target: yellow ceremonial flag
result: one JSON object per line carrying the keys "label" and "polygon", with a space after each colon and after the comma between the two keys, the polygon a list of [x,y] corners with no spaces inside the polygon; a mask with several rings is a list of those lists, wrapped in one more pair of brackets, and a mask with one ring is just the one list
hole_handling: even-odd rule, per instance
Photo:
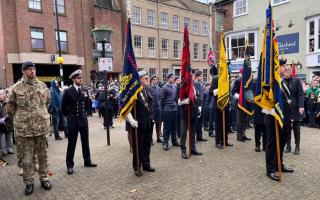
{"label": "yellow ceremonial flag", "polygon": [[220,49],[220,63],[219,70],[218,89],[218,94],[217,105],[219,110],[223,111],[228,103],[229,103],[229,79],[228,66],[226,58],[226,50],[224,40],[224,33],[221,34]]}

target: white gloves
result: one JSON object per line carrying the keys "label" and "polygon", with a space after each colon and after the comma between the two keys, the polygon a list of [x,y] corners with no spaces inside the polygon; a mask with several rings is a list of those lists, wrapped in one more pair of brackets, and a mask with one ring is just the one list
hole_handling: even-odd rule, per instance
{"label": "white gloves", "polygon": [[237,100],[239,99],[239,94],[237,93],[234,94],[234,99]]}
{"label": "white gloves", "polygon": [[187,98],[181,101],[180,97],[178,100],[178,104],[179,106],[183,105],[190,104],[190,100],[191,99]]}
{"label": "white gloves", "polygon": [[128,112],[128,114],[125,118],[128,123],[134,128],[138,128],[138,123],[133,117],[130,112],[129,114]]}
{"label": "white gloves", "polygon": [[214,89],[213,94],[214,92],[214,96],[217,96],[218,94],[218,89]]}
{"label": "white gloves", "polygon": [[201,106],[198,106],[199,111],[201,114],[202,108]]}

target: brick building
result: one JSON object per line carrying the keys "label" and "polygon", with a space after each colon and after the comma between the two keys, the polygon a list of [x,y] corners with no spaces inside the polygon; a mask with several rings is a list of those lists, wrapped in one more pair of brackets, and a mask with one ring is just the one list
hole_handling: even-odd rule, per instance
{"label": "brick building", "polygon": [[219,62],[219,57],[221,33],[222,29],[225,32],[231,31],[233,28],[233,0],[216,0],[215,3],[209,3],[210,7],[212,19],[212,40],[213,48],[217,62],[218,64]]}
{"label": "brick building", "polygon": [[196,70],[202,70],[205,82],[209,77],[209,68],[206,61],[207,57],[207,53],[211,45],[210,14],[208,5],[192,0],[122,0],[123,5],[122,10],[124,19],[131,15],[132,27],[132,39],[138,68],[146,70],[151,75],[157,74],[161,80],[165,80],[168,73],[172,72],[178,76],[180,75],[184,25],[187,24],[189,29],[191,64],[192,68]]}
{"label": "brick building", "polygon": [[[54,0],[23,0],[19,1],[0,1],[0,86],[5,87],[10,86],[21,77],[21,64],[29,59],[36,64],[38,78],[43,81],[47,82],[59,76],[59,67],[55,59],[58,53],[57,46],[56,19],[55,17]],[[110,27],[113,31],[112,42],[111,46],[113,51],[113,72],[108,75],[117,77],[121,70],[122,56],[122,46],[121,15],[120,6],[118,0],[80,0],[76,1],[66,0],[58,0],[58,6],[62,55],[64,59],[63,72],[64,70],[64,79],[67,84],[71,83],[67,76],[74,70],[80,68],[84,71],[85,76],[84,80],[85,84],[90,84],[90,70],[94,69],[98,70],[96,61],[93,57],[93,50],[99,46],[94,43],[91,31],[95,27],[103,25]]]}

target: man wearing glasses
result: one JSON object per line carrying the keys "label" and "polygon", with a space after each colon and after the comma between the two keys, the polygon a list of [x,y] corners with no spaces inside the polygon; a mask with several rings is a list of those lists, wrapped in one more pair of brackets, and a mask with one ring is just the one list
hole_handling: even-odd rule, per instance
{"label": "man wearing glasses", "polygon": [[88,123],[86,110],[85,96],[82,90],[82,70],[76,70],[68,77],[73,80],[73,85],[65,91],[62,97],[62,110],[63,114],[67,117],[68,139],[67,155],[66,156],[67,174],[73,174],[74,161],[73,161],[76,144],[77,142],[78,132],[80,132],[81,139],[82,145],[82,150],[84,161],[84,167],[95,167],[98,165],[91,161],[89,145],[89,140]]}

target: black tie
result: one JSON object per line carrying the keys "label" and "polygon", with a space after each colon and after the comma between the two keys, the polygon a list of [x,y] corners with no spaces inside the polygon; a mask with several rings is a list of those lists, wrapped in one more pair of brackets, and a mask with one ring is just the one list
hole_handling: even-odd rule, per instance
{"label": "black tie", "polygon": [[78,89],[78,93],[80,96],[81,91],[79,87]]}

